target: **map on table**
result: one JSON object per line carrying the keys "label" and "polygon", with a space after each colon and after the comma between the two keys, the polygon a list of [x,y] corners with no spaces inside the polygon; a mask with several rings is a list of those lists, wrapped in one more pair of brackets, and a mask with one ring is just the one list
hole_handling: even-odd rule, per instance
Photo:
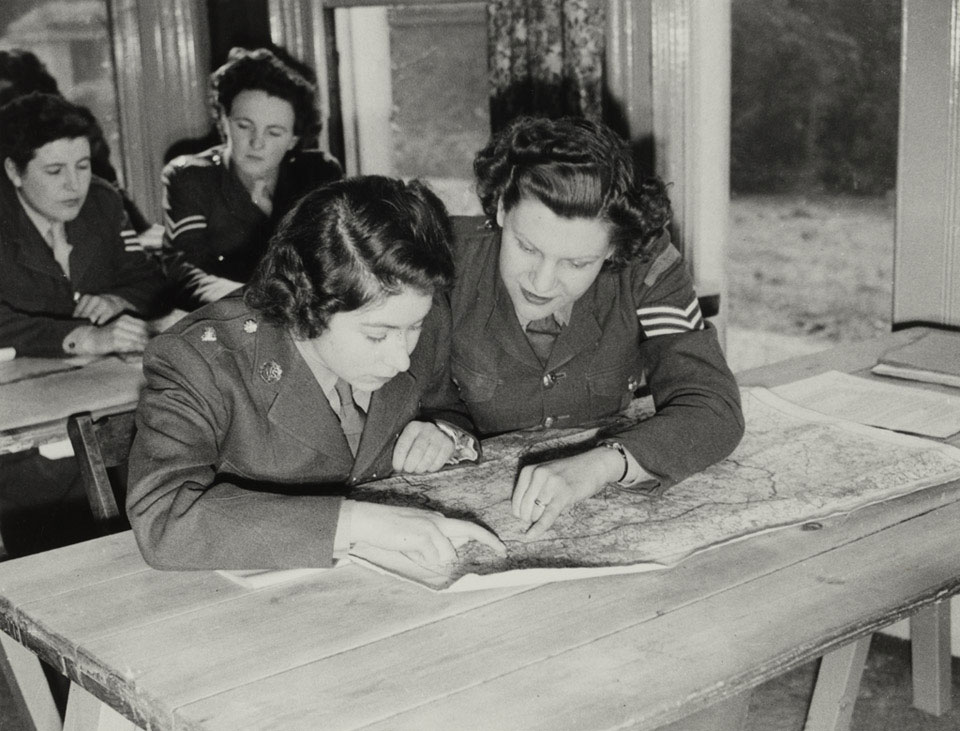
{"label": "map on table", "polygon": [[670,567],[693,553],[761,532],[840,514],[904,494],[960,478],[960,449],[932,441],[836,419],[795,405],[760,387],[741,390],[747,430],[740,445],[728,458],[670,488],[662,497],[647,497],[609,487],[568,509],[538,541],[524,541],[524,525],[512,515],[510,498],[519,462],[540,461],[546,455],[559,455],[595,438],[596,430],[539,432],[510,434],[485,442],[484,463],[424,476],[399,476],[359,487],[352,498],[435,509],[448,516],[472,520],[493,530],[507,546],[506,558],[475,541],[458,548],[459,562],[441,573],[390,552],[364,549],[353,557],[358,561],[436,590],[457,591],[537,583],[606,574],[635,572]]}

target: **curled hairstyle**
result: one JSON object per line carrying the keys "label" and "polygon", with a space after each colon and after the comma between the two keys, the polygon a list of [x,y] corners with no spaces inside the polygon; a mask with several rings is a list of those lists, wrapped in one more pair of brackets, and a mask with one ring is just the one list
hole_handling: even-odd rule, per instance
{"label": "curled hairstyle", "polygon": [[658,237],[670,221],[671,209],[664,183],[656,176],[644,176],[636,170],[627,144],[608,127],[582,118],[567,117],[558,119],[520,117],[509,124],[478,152],[474,161],[477,190],[484,212],[490,221],[495,221],[499,201],[507,212],[523,198],[538,200],[561,218],[598,218],[610,224],[613,253],[608,265],[619,267],[631,260],[645,256],[650,243]]}
{"label": "curled hairstyle", "polygon": [[228,60],[210,75],[209,100],[214,121],[218,121],[228,116],[236,96],[246,90],[257,90],[286,101],[292,106],[294,113],[294,134],[303,139],[317,134],[320,128],[319,113],[316,107],[315,86],[301,74],[266,48],[253,49],[233,48],[228,55]]}
{"label": "curled hairstyle", "polygon": [[449,245],[451,232],[446,210],[438,198],[419,181],[406,182],[381,176],[363,176],[337,181],[306,194],[283,219],[245,292],[245,301],[268,321],[291,330],[299,340],[319,337],[334,314],[356,310],[409,287],[428,295],[449,289],[453,282],[454,270]]}
{"label": "curled hairstyle", "polygon": [[0,108],[0,159],[10,158],[21,173],[40,147],[57,140],[85,137],[90,141],[94,134],[94,123],[87,110],[71,103],[59,96],[34,92],[17,98]]}

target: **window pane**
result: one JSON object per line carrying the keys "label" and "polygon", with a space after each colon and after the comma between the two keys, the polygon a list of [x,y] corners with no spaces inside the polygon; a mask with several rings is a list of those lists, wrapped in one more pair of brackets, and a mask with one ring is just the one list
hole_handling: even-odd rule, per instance
{"label": "window pane", "polygon": [[742,368],[889,332],[891,319],[901,20],[901,0],[846,0],[842,3],[732,0],[731,232],[729,254],[729,306],[728,353],[735,368]]}
{"label": "window pane", "polygon": [[119,172],[124,168],[117,156],[120,149],[117,107],[106,0],[1,0],[0,5],[0,49],[20,48],[31,51],[42,61],[55,79],[62,94],[68,99],[89,108],[97,119],[112,151],[114,168]]}
{"label": "window pane", "polygon": [[473,188],[472,159],[489,136],[489,115],[487,69],[486,14],[482,3],[470,3],[465,5],[395,7],[388,11],[392,84],[391,124],[394,154],[393,167],[398,176],[427,178],[454,213],[480,212]]}

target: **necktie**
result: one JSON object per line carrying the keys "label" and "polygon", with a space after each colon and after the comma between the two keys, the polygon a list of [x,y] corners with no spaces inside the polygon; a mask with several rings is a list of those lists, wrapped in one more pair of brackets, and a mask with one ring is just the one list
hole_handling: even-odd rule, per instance
{"label": "necktie", "polygon": [[53,253],[55,259],[63,271],[65,275],[68,279],[70,274],[69,267],[69,258],[72,248],[66,238],[63,225],[54,224],[48,230],[47,239]]}
{"label": "necktie", "polygon": [[532,321],[526,326],[526,336],[532,348],[542,363],[546,364],[552,350],[555,341],[561,330],[560,326],[553,314],[546,317]]}
{"label": "necktie", "polygon": [[342,379],[337,379],[335,388],[340,400],[340,419],[342,428],[352,453],[356,455],[361,436],[364,428],[365,416],[364,412],[356,405],[350,385]]}

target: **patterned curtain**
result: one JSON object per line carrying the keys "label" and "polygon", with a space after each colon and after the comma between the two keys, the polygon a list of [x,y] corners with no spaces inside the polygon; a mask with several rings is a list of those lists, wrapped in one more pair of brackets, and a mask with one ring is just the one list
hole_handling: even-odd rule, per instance
{"label": "patterned curtain", "polygon": [[578,115],[600,121],[602,113],[602,73],[604,49],[605,0],[489,0],[488,11],[489,66],[491,82],[491,126],[495,132],[518,114],[533,113],[549,116]]}

